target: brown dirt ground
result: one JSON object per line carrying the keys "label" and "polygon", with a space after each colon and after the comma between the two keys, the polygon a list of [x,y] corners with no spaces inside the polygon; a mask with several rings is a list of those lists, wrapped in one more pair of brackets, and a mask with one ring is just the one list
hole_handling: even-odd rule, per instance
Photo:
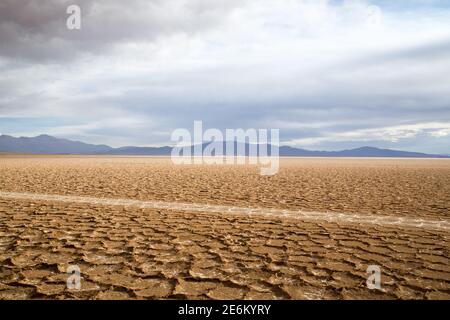
{"label": "brown dirt ground", "polygon": [[[240,216],[214,213],[206,214],[115,206],[4,199],[0,199],[0,299],[59,298],[135,299],[141,298],[274,299],[450,299],[450,250],[449,233],[445,231],[348,223]],[[272,177],[260,176],[257,166],[173,166],[167,158],[118,157],[0,156],[0,191],[6,191],[132,199],[173,201],[270,208],[283,208],[418,217],[448,221],[450,209],[450,160],[353,159],[282,159],[280,173]],[[366,286],[366,267],[372,264],[380,265],[382,273],[382,290],[369,290]],[[82,286],[80,291],[67,290],[66,285],[66,267],[73,264],[81,266]]]}

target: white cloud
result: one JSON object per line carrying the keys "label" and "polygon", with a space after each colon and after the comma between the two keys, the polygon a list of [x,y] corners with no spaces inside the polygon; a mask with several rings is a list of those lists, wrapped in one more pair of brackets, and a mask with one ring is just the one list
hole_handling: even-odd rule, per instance
{"label": "white cloud", "polygon": [[434,137],[444,137],[450,134],[450,122],[432,122],[430,123],[424,123],[400,125],[396,126],[365,129],[358,129],[358,130],[327,134],[325,137],[313,137],[291,140],[288,144],[299,145],[316,145],[324,142],[331,141],[382,141],[397,142],[402,139],[410,139],[422,134]]}

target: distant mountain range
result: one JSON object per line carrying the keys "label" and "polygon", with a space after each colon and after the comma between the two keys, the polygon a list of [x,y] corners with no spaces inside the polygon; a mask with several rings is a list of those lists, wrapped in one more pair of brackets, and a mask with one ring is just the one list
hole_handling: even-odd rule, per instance
{"label": "distant mountain range", "polygon": [[0,135],[0,152],[22,153],[41,154],[87,154],[94,153],[92,154],[107,152],[114,149],[105,145],[94,145],[72,140],[56,138],[48,135],[40,135],[36,137],[23,137],[17,138],[6,135]]}
{"label": "distant mountain range", "polygon": [[[171,154],[172,148],[168,146],[160,147],[136,147],[132,146],[115,148],[105,145],[96,145],[65,139],[56,138],[48,135],[40,135],[36,137],[23,137],[17,138],[6,135],[0,135],[0,152],[7,153],[49,154],[116,155],[151,155],[166,156]],[[450,155],[437,155],[414,152],[410,152],[370,147],[363,147],[354,149],[338,151],[313,151],[287,146],[280,146],[279,151],[279,156],[318,157],[392,157],[415,158],[450,158]],[[243,147],[244,153],[235,151],[235,155],[247,155],[250,145],[246,143]],[[202,151],[210,144],[208,143],[202,145]],[[237,150],[238,145],[235,141],[235,150]],[[193,145],[190,150],[194,150]]]}

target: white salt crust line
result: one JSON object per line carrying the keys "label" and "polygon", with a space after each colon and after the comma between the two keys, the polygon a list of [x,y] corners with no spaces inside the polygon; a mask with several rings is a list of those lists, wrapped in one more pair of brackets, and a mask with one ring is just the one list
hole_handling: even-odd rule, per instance
{"label": "white salt crust line", "polygon": [[237,215],[251,215],[267,217],[317,221],[322,220],[329,222],[335,222],[379,225],[383,226],[406,227],[435,230],[450,231],[450,221],[431,220],[422,218],[414,219],[397,216],[386,216],[366,215],[347,213],[325,212],[318,212],[298,210],[262,208],[251,208],[228,206],[186,203],[155,201],[146,201],[127,199],[99,198],[95,197],[75,196],[42,194],[28,193],[6,192],[0,191],[0,198],[20,200],[49,201],[71,203],[92,204],[106,206],[130,206],[140,208],[161,209],[205,213],[225,213]]}

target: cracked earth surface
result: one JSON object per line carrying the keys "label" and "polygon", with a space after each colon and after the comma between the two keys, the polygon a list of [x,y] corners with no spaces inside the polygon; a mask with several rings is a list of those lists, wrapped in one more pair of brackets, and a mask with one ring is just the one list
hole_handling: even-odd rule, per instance
{"label": "cracked earth surface", "polygon": [[[447,161],[419,160],[290,159],[283,159],[280,174],[274,177],[260,177],[258,167],[226,167],[173,166],[168,159],[155,158],[57,157],[0,157],[0,298],[5,299],[158,299],[162,298],[223,299],[450,299],[449,191],[450,165]],[[381,290],[368,290],[366,268],[373,263],[381,267]],[[78,265],[81,270],[81,290],[66,289],[68,265]]]}

